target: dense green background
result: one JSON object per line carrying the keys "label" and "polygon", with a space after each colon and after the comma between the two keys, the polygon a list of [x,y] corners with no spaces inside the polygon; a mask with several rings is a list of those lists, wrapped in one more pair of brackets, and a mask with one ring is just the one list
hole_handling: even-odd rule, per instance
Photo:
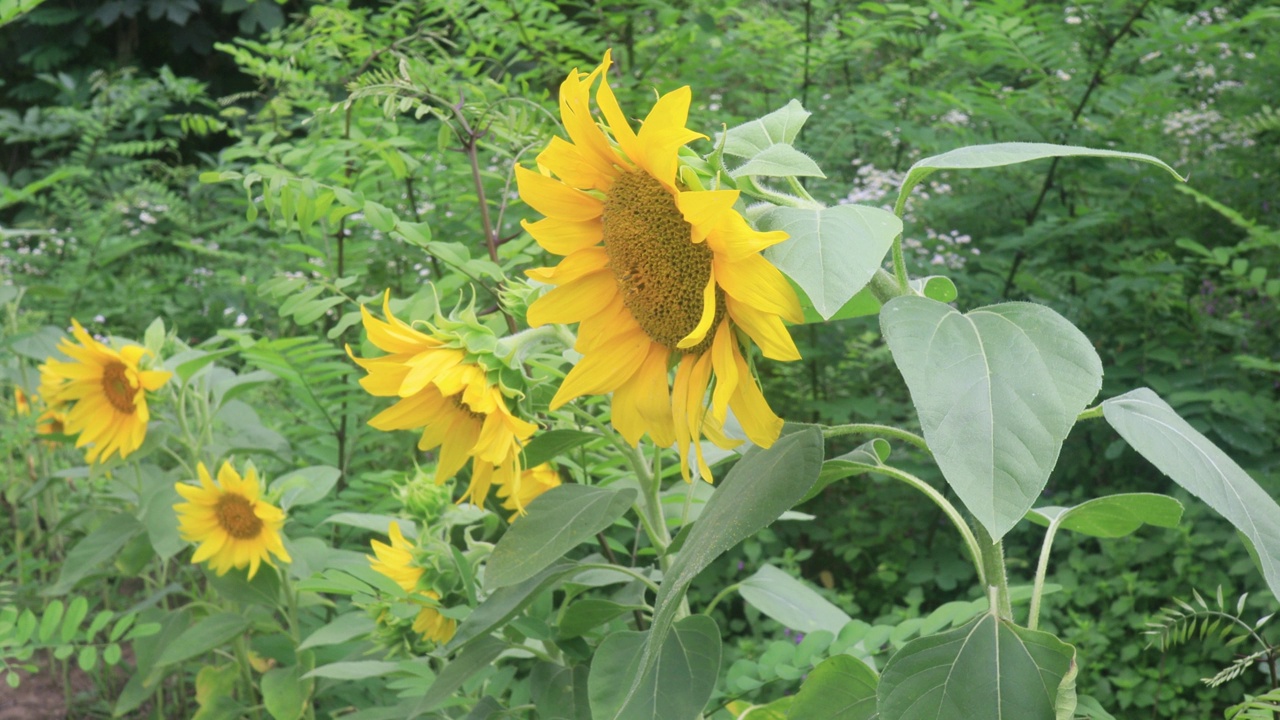
{"label": "dense green background", "polygon": [[[964,309],[1015,298],[1049,304],[1094,339],[1106,369],[1103,397],[1150,385],[1276,495],[1280,488],[1280,124],[1280,15],[1262,2],[919,2],[737,1],[326,3],[225,0],[51,0],[0,30],[0,274],[28,288],[22,323],[64,325],[74,316],[91,328],[137,338],[156,315],[193,344],[238,327],[264,367],[289,354],[282,338],[318,336],[317,343],[355,342],[349,303],[313,317],[277,311],[282,298],[347,276],[351,295],[406,294],[443,274],[440,254],[483,260],[483,240],[465,156],[431,111],[466,100],[465,118],[478,130],[486,192],[501,214],[502,266],[520,268],[538,257],[516,222],[527,211],[509,199],[512,162],[528,163],[555,128],[555,92],[569,67],[590,68],[612,47],[623,107],[644,108],[654,91],[693,85],[692,126],[710,135],[798,98],[813,115],[798,143],[827,173],[808,188],[821,201],[885,205],[912,161],[965,144],[1021,140],[1149,152],[1191,177],[1186,188],[1140,164],[1075,159],[932,177],[908,207],[906,236],[912,273],[953,276]],[[1145,650],[1144,622],[1171,598],[1223,586],[1228,595],[1264,587],[1227,523],[1192,504],[1181,528],[1108,543],[1061,535],[1049,580],[1063,589],[1047,598],[1047,626],[1082,652],[1081,689],[1122,717],[1211,717],[1261,683],[1253,676],[1210,690],[1198,682],[1233,657],[1220,646]],[[693,589],[703,600],[768,560],[813,581],[855,619],[891,624],[922,615],[949,600],[974,597],[973,576],[944,521],[902,486],[862,478],[832,487],[806,509],[817,520],[777,524],[714,565]],[[779,413],[794,421],[915,423],[913,411],[872,317],[792,328],[805,360],[794,364],[762,363],[767,395]],[[260,390],[254,407],[313,461],[339,465],[357,480],[344,489],[350,503],[375,504],[388,457],[411,458],[410,439],[359,431],[372,404],[344,380],[317,401],[317,412],[297,417],[293,386]],[[349,189],[432,228],[433,254],[356,216],[303,228],[266,213],[275,190],[198,180],[209,171],[249,172]],[[1103,425],[1082,424],[1068,441],[1045,496],[1052,505],[1119,491],[1169,491],[1172,486]],[[725,660],[758,659],[783,630],[740,604],[726,603],[719,621],[731,637]],[[1013,582],[1030,582],[1040,532],[1019,528],[1008,541]],[[768,699],[794,687],[770,682],[748,696]],[[1276,602],[1260,591],[1250,603],[1263,615]],[[482,263],[473,266],[482,285],[494,285]],[[296,282],[264,285],[283,272]],[[920,458],[919,473],[938,479]]]}

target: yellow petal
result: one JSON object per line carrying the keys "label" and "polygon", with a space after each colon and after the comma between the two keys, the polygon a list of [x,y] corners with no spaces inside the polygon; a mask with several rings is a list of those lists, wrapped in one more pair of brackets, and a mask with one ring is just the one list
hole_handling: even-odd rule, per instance
{"label": "yellow petal", "polygon": [[551,267],[526,270],[526,275],[540,282],[556,285],[562,285],[591,273],[604,269],[610,260],[604,247],[590,247],[573,253],[562,260],[558,265]]}
{"label": "yellow petal", "polygon": [[632,376],[647,357],[651,339],[639,328],[635,331],[619,336],[609,343],[584,356],[565,378],[550,404],[552,411],[573,399],[588,394],[601,394],[612,392]]}
{"label": "yellow petal", "polygon": [[632,446],[637,445],[641,436],[647,432],[658,446],[667,447],[674,443],[676,439],[672,416],[671,392],[668,380],[668,365],[670,350],[658,343],[651,343],[647,356],[638,370],[614,392],[612,407],[612,424]]}
{"label": "yellow petal", "polygon": [[777,315],[760,311],[748,305],[728,299],[726,303],[727,312],[736,325],[745,331],[750,338],[759,346],[766,357],[782,361],[794,361],[800,359],[800,355],[791,336]]}
{"label": "yellow petal", "polygon": [[687,85],[661,96],[650,111],[642,125],[638,138],[639,146],[645,150],[643,158],[632,158],[668,188],[673,188],[678,164],[678,148],[696,139],[706,139],[705,135],[685,128],[692,92]]}
{"label": "yellow petal", "polygon": [[797,296],[780,271],[761,256],[753,255],[736,262],[725,261],[717,255],[712,262],[719,285],[732,298],[755,308],[798,323],[804,321]]}
{"label": "yellow petal", "polygon": [[723,423],[726,417],[730,400],[741,379],[734,359],[737,355],[737,341],[727,319],[722,321],[716,332],[710,352],[716,381],[712,396],[712,405],[713,413],[718,422]]}
{"label": "yellow petal", "polygon": [[531,327],[537,327],[549,323],[571,323],[578,322],[595,313],[610,303],[617,292],[616,282],[611,272],[607,270],[602,270],[557,287],[534,301],[529,307],[526,318]]}
{"label": "yellow petal", "polygon": [[599,244],[603,237],[603,225],[601,219],[597,218],[586,221],[571,221],[560,218],[549,217],[532,223],[522,220],[522,227],[537,241],[539,245],[550,253],[563,256]]}
{"label": "yellow petal", "polygon": [[696,243],[703,241],[709,232],[721,222],[726,213],[736,214],[732,207],[740,195],[739,190],[715,190],[713,191],[693,191],[681,192],[676,195],[677,205],[683,217],[693,228],[692,240]]}
{"label": "yellow petal", "polygon": [[537,157],[537,163],[549,170],[570,186],[581,189],[594,189],[607,192],[612,185],[616,171],[613,166],[594,152],[586,151],[558,137],[553,137],[548,145]]}
{"label": "yellow petal", "polygon": [[559,181],[529,170],[521,166],[516,166],[515,171],[520,197],[529,205],[541,214],[566,220],[584,222],[601,216],[603,212],[603,203],[594,197],[571,187]]}
{"label": "yellow petal", "polygon": [[770,447],[777,439],[783,426],[783,420],[775,415],[767,403],[743,357],[738,351],[735,343],[733,350],[733,357],[739,376],[739,381],[730,403],[735,415],[749,438],[755,444],[765,448]]}
{"label": "yellow petal", "polygon": [[699,322],[691,332],[678,342],[677,347],[683,349],[694,347],[701,343],[705,338],[714,320],[716,305],[715,297],[716,291],[716,280],[714,268],[709,274],[707,283],[703,290],[702,311]]}

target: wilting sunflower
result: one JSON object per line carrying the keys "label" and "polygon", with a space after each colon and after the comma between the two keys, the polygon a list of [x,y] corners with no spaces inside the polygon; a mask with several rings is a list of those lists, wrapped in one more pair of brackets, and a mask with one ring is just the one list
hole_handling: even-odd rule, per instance
{"label": "wilting sunflower", "polygon": [[[391,522],[389,529],[390,546],[377,540],[370,542],[376,557],[368,557],[372,569],[389,578],[407,593],[414,593],[426,571],[415,563],[415,546],[404,537],[397,522]],[[456,622],[440,613],[437,608],[417,600],[412,601],[422,606],[412,625],[412,629],[426,640],[441,644],[448,643],[456,630]],[[432,600],[439,601],[440,595],[431,589],[420,593]]]}
{"label": "wilting sunflower", "polygon": [[[449,642],[456,632],[456,621],[444,615],[435,607],[424,605],[417,615],[412,626],[413,630],[421,634],[424,640],[430,641],[442,645]],[[439,595],[432,591],[428,591],[424,594],[433,600],[439,600]]]}
{"label": "wilting sunflower", "polygon": [[376,557],[368,557],[372,569],[392,580],[407,593],[414,591],[425,570],[415,564],[414,545],[405,539],[397,522],[391,522],[389,529],[390,545],[374,540],[370,542]]}
{"label": "wilting sunflower", "polygon": [[498,384],[491,382],[485,368],[470,359],[457,338],[425,334],[391,314],[388,292],[384,297],[383,312],[387,321],[378,320],[362,307],[363,324],[371,343],[390,354],[376,358],[351,358],[370,373],[359,382],[372,396],[400,398],[397,402],[371,419],[368,424],[380,430],[423,430],[417,447],[424,451],[440,447],[435,479],[440,484],[453,477],[471,457],[472,476],[463,498],[482,506],[492,484],[505,484],[520,474],[520,449],[537,427],[513,415]]}
{"label": "wilting sunflower", "polygon": [[525,514],[525,506],[546,491],[561,484],[559,474],[551,464],[543,463],[532,468],[524,470],[515,481],[502,485],[497,492],[499,498],[504,498],[503,508],[514,511],[508,521],[513,522],[520,516]]}
{"label": "wilting sunflower", "polygon": [[184,483],[176,483],[175,488],[188,502],[173,506],[178,515],[180,536],[187,541],[200,543],[192,558],[193,564],[208,560],[210,567],[220,576],[232,568],[249,568],[248,577],[252,579],[263,561],[272,566],[271,554],[285,562],[292,562],[283,545],[280,531],[285,521],[285,512],[261,499],[261,488],[256,469],[250,466],[242,478],[229,461],[220,466],[216,485],[203,463],[198,464],[199,487]]}
{"label": "wilting sunflower", "polygon": [[[555,177],[516,167],[520,196],[546,218],[524,226],[545,250],[565,257],[557,266],[527,271],[531,278],[557,286],[528,307],[529,324],[580,323],[576,348],[583,356],[561,385],[551,404],[553,409],[579,396],[613,392],[613,425],[633,446],[646,431],[660,445],[678,444],[684,476],[688,479],[691,447],[704,478],[711,479],[697,442],[703,434],[721,446],[733,445],[720,431],[730,407],[752,442],[767,447],[778,437],[783,422],[769,408],[744,357],[743,344],[753,340],[768,358],[794,361],[800,356],[781,320],[803,321],[798,299],[782,274],[759,254],[761,250],[788,238],[786,232],[756,232],[734,209],[739,191],[691,188],[678,178],[678,151],[684,144],[704,136],[685,127],[691,95],[687,86],[659,97],[637,134],[620,108],[608,82],[609,53],[590,75],[573,70],[560,88],[560,110],[569,141],[555,137],[537,159],[538,166]],[[604,121],[600,125],[590,111],[590,89],[599,81],[595,99]],[[677,365],[674,386],[667,384],[670,365]],[[708,418],[706,393],[714,378]]]}
{"label": "wilting sunflower", "polygon": [[52,410],[70,404],[64,427],[66,434],[79,434],[75,447],[91,446],[86,453],[87,463],[104,462],[115,452],[123,459],[141,446],[150,419],[145,392],[158,390],[171,376],[171,372],[140,369],[140,361],[149,351],[133,344],[116,351],[97,341],[73,319],[73,334],[79,345],[63,338],[58,349],[72,359],[68,363],[49,358],[40,369],[42,378],[40,394]]}

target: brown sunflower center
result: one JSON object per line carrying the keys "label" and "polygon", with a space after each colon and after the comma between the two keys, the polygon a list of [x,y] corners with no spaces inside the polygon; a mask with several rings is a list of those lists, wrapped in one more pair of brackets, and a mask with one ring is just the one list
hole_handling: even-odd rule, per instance
{"label": "brown sunflower center", "polygon": [[254,514],[253,505],[248,499],[240,495],[227,493],[218,500],[215,511],[219,524],[231,537],[238,539],[248,539],[257,538],[263,527],[263,521]]}
{"label": "brown sunflower center", "polygon": [[108,364],[104,367],[102,379],[102,388],[109,403],[117,410],[123,413],[130,414],[134,413],[136,409],[134,399],[136,392],[136,388],[132,386],[127,377],[127,368],[123,363],[116,361]]}
{"label": "brown sunflower center", "polygon": [[[711,273],[713,252],[706,244],[692,242],[692,227],[684,218],[671,194],[659,181],[642,171],[621,174],[615,180],[604,204],[603,221],[604,246],[625,305],[641,327],[652,340],[676,352],[678,342],[697,327],[703,308],[703,293]],[[723,292],[717,287],[715,294],[715,324],[725,313]],[[679,352],[701,353],[709,347],[714,333],[708,332],[706,339],[697,346]]]}

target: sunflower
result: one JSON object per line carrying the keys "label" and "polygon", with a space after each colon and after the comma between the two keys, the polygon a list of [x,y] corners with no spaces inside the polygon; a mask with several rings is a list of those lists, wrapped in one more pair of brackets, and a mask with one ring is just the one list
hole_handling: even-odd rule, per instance
{"label": "sunflower", "polygon": [[561,484],[559,474],[551,464],[543,463],[532,468],[524,470],[515,481],[502,485],[497,492],[499,498],[505,498],[502,507],[514,511],[508,522],[513,522],[520,516],[525,514],[525,506],[546,491]]}
{"label": "sunflower", "polygon": [[[376,557],[368,557],[372,569],[390,579],[407,593],[414,593],[426,570],[416,564],[415,545],[406,540],[396,522],[391,522],[389,529],[390,546],[377,540],[370,542]],[[456,630],[456,622],[440,613],[437,607],[424,603],[416,598],[411,601],[421,606],[411,628],[422,636],[424,640],[441,644],[448,643]],[[427,590],[420,594],[437,602],[441,597],[436,591]]]}
{"label": "sunflower", "polygon": [[274,566],[270,554],[287,563],[292,561],[283,545],[280,532],[285,520],[285,512],[260,498],[261,489],[256,469],[250,465],[242,478],[229,461],[220,466],[216,485],[203,463],[198,464],[199,487],[186,483],[176,483],[175,488],[188,502],[175,505],[179,523],[179,533],[185,541],[201,543],[192,557],[193,564],[209,560],[209,566],[220,576],[232,568],[249,568],[248,578],[252,579],[263,561]]}
{"label": "sunflower", "polygon": [[415,564],[414,545],[405,539],[397,522],[391,522],[389,529],[390,545],[375,540],[370,543],[376,557],[368,557],[372,569],[392,580],[407,593],[414,591],[425,570]]}
{"label": "sunflower", "polygon": [[[441,645],[448,643],[456,633],[456,621],[444,615],[435,607],[424,604],[413,622],[412,629],[421,634],[424,640],[434,642]],[[433,600],[439,600],[439,595],[432,591],[428,591],[424,594]]]}
{"label": "sunflower", "polygon": [[115,452],[123,459],[141,446],[150,417],[145,392],[158,390],[171,376],[170,371],[140,370],[140,361],[149,351],[133,344],[116,351],[94,339],[73,319],[73,334],[79,345],[64,338],[57,347],[72,360],[67,362],[50,359],[40,368],[42,380],[40,393],[52,410],[70,403],[65,422],[65,433],[79,435],[75,447],[90,446],[86,454],[87,463],[104,462]]}
{"label": "sunflower", "polygon": [[[523,226],[547,252],[565,257],[557,266],[526,271],[530,278],[556,286],[528,307],[529,324],[580,323],[575,348],[584,356],[568,374],[551,403],[553,409],[583,395],[613,393],[612,423],[633,446],[645,432],[659,445],[678,444],[684,478],[688,481],[691,448],[703,478],[711,479],[698,443],[703,434],[720,446],[734,445],[720,430],[730,408],[752,442],[768,448],[778,437],[783,422],[770,409],[745,358],[744,346],[754,340],[767,358],[796,361],[800,356],[781,320],[803,321],[798,299],[784,277],[759,251],[787,239],[786,232],[756,232],[734,208],[738,190],[702,190],[679,180],[678,149],[702,135],[685,127],[691,95],[687,86],[660,96],[636,133],[618,105],[607,79],[609,53],[590,75],[573,70],[560,87],[560,110],[568,140],[555,137],[536,159],[542,173],[516,167],[520,196],[546,218]],[[595,99],[605,121],[599,125],[590,110],[590,90],[599,81]],[[675,384],[667,384],[672,364],[676,365]]]}
{"label": "sunflower", "polygon": [[389,354],[378,358],[351,358],[369,373],[359,382],[372,396],[400,398],[396,403],[371,419],[368,424],[379,430],[423,430],[417,447],[424,451],[440,447],[435,478],[438,485],[453,477],[471,457],[472,477],[462,499],[482,506],[492,484],[505,484],[520,475],[520,449],[537,427],[513,415],[498,384],[490,381],[488,370],[470,358],[457,338],[421,332],[391,314],[388,292],[384,297],[383,313],[388,320],[380,321],[362,307],[363,324],[371,343]]}
{"label": "sunflower", "polygon": [[15,408],[18,416],[28,416],[31,412],[31,398],[19,387],[14,387],[14,394]]}

